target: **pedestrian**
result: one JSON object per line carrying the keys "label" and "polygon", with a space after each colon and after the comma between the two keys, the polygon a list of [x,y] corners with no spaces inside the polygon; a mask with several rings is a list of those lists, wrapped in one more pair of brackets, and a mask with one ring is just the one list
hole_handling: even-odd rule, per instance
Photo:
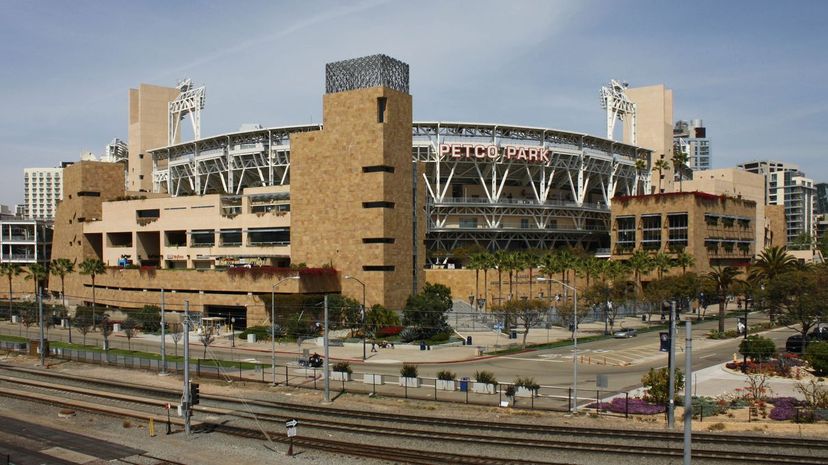
{"label": "pedestrian", "polygon": [[372,342],[371,352],[377,352],[376,343],[375,339],[374,341],[373,339]]}

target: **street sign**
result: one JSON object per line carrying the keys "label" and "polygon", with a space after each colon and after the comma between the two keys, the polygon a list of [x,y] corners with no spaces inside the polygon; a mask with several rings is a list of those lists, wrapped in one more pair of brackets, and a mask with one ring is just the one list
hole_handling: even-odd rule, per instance
{"label": "street sign", "polygon": [[171,406],[170,403],[166,403],[165,405],[165,409],[168,410],[170,410]]}
{"label": "street sign", "polygon": [[294,437],[297,435],[297,431],[295,427],[291,427],[287,429],[287,437],[290,438]]}
{"label": "street sign", "polygon": [[286,422],[286,427],[289,428],[295,428],[299,424],[297,420],[295,419],[293,419]]}
{"label": "street sign", "polygon": [[608,376],[605,374],[598,374],[596,378],[596,385],[598,388],[607,389],[608,387]]}
{"label": "street sign", "polygon": [[494,329],[498,331],[502,330],[504,327],[505,326],[501,323],[497,323],[494,325]]}

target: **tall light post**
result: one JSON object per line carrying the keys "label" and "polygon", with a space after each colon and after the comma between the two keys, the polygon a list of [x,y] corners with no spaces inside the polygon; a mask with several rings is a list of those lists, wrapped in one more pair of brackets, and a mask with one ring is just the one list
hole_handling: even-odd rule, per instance
{"label": "tall light post", "polygon": [[275,369],[276,365],[275,334],[275,291],[276,287],[285,282],[291,280],[298,280],[300,276],[291,276],[281,280],[272,285],[271,302],[271,326],[272,372],[272,386],[276,386],[276,373]]}
{"label": "tall light post", "polygon": [[366,286],[364,282],[357,278],[349,275],[347,275],[343,278],[353,280],[359,283],[362,287],[362,312],[361,319],[363,338],[363,361],[367,360],[366,345],[365,322],[366,310]]}
{"label": "tall light post", "polygon": [[573,291],[574,304],[573,307],[573,327],[572,331],[573,343],[573,371],[572,392],[573,392],[570,410],[573,413],[577,412],[577,381],[578,359],[577,336],[578,323],[577,312],[577,288],[574,287],[552,278],[543,277],[539,277],[535,279],[540,282],[545,281],[551,281],[559,284],[565,288]]}

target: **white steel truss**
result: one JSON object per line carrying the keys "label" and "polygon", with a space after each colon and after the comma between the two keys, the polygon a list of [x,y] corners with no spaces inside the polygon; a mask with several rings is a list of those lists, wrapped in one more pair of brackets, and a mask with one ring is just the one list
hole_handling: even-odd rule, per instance
{"label": "white steel truss", "polygon": [[194,140],[198,140],[202,137],[200,131],[201,111],[205,105],[206,90],[205,86],[194,88],[190,79],[186,79],[179,82],[177,86],[180,92],[176,99],[168,103],[168,145],[173,145],[179,136],[180,122],[188,115],[190,115],[193,129]]}
{"label": "white steel truss", "polygon": [[617,120],[624,121],[625,117],[629,117],[631,124],[631,142],[634,146],[636,142],[636,105],[626,95],[625,90],[629,85],[625,82],[620,82],[615,80],[611,80],[609,86],[603,86],[601,89],[601,107],[607,111],[607,139],[613,140],[615,124]]}

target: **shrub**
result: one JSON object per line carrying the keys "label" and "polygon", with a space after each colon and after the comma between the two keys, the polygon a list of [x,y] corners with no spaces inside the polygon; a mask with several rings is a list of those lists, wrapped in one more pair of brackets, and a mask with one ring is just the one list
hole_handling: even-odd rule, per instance
{"label": "shrub", "polygon": [[508,398],[514,398],[516,393],[516,386],[509,385],[506,389],[505,388],[504,395]]}
{"label": "shrub", "polygon": [[381,338],[384,337],[396,336],[403,330],[403,326],[387,326],[379,328],[376,332],[376,336]]}
{"label": "shrub", "polygon": [[594,408],[598,407],[600,410],[609,411],[615,413],[626,413],[628,410],[630,414],[636,414],[651,415],[660,413],[664,413],[666,409],[664,405],[653,404],[639,398],[633,398],[628,401],[623,397],[617,397],[608,402],[603,402],[599,404],[595,403],[589,404],[586,408]]}
{"label": "shrub", "polygon": [[739,367],[739,365],[735,362],[729,362],[725,364],[726,368],[733,370],[738,369]]}
{"label": "shrub", "polygon": [[450,371],[446,370],[442,370],[437,373],[437,379],[440,380],[448,381],[452,381],[456,379],[456,374]]}
{"label": "shrub", "polygon": [[400,370],[401,377],[410,378],[416,378],[418,375],[418,370],[416,365],[404,364]]}
{"label": "shrub", "polygon": [[350,374],[354,373],[353,372],[349,362],[345,361],[341,361],[333,365],[332,371],[337,372],[342,372]]}
{"label": "shrub", "polygon": [[739,347],[740,354],[750,357],[753,360],[763,362],[768,360],[775,354],[776,350],[775,344],[771,339],[760,336],[754,335],[742,340]]}
{"label": "shrub", "polygon": [[517,377],[514,382],[515,387],[522,387],[531,391],[535,392],[539,390],[540,386],[537,382],[535,382],[534,378],[530,377],[522,378],[524,377]]}
{"label": "shrub", "polygon": [[818,374],[824,374],[828,373],[828,342],[816,342],[808,344],[804,358]]}
{"label": "shrub", "polygon": [[[239,339],[246,339],[248,334],[255,334],[257,340],[266,340],[270,339],[270,334],[271,326],[252,326],[247,328],[242,332],[238,336]],[[281,328],[277,325],[276,330],[277,337],[282,336],[281,332]]]}
{"label": "shrub", "polygon": [[727,410],[730,404],[725,401],[719,400],[709,397],[694,397],[692,399],[692,409],[693,415],[700,415],[703,417],[708,417],[719,414],[726,413]]}
{"label": "shrub", "polygon": [[[642,383],[647,389],[645,399],[658,404],[666,403],[668,399],[669,389],[669,373],[666,367],[656,370],[651,368],[649,372],[642,377]],[[684,375],[678,367],[675,371],[675,392],[676,394],[684,388]]]}
{"label": "shrub", "polygon": [[492,372],[483,370],[484,371],[476,371],[474,377],[475,381],[479,383],[490,384],[498,384],[495,376]]}

